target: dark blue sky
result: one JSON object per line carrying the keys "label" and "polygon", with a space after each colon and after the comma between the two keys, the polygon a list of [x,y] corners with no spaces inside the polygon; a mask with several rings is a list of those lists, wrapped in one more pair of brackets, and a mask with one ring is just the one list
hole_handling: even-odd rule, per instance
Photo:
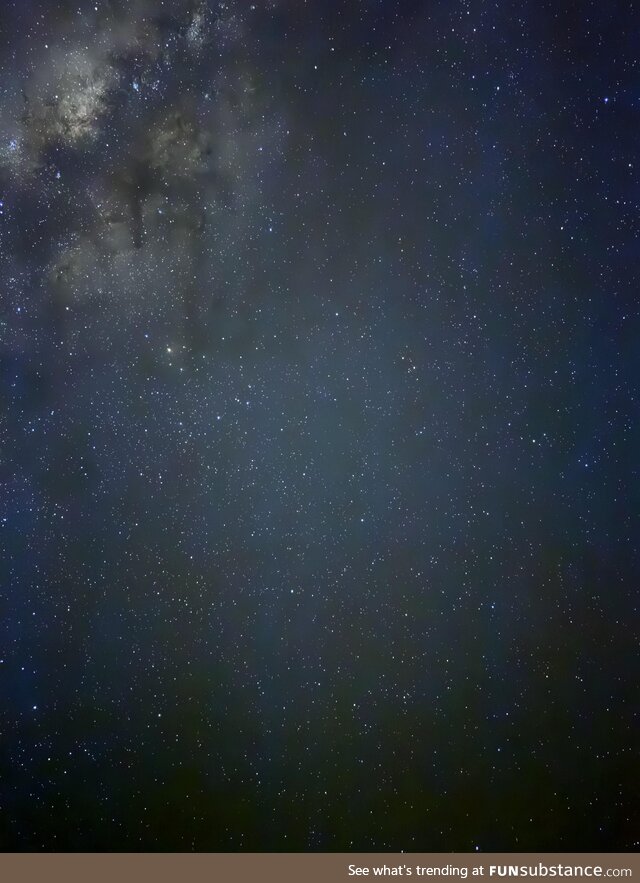
{"label": "dark blue sky", "polygon": [[638,419],[638,17],[630,5],[474,2],[102,2],[5,3],[0,22],[1,524],[3,847],[14,850],[630,850],[638,846],[632,774],[637,757]]}

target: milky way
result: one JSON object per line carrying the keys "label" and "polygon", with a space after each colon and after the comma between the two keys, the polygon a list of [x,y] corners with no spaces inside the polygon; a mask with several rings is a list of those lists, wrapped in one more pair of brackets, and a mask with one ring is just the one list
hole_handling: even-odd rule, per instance
{"label": "milky way", "polygon": [[631,850],[639,845],[633,777],[637,752],[638,428],[638,174],[637,13],[598,1],[571,12],[551,3],[337,0],[5,1],[0,14],[0,504],[2,848],[13,850]]}

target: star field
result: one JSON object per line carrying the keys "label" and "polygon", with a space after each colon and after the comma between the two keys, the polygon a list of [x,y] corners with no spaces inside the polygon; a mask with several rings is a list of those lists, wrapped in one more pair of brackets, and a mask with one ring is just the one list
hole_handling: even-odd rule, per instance
{"label": "star field", "polygon": [[622,851],[638,849],[638,355],[638,15],[629,4],[419,0],[91,0],[7,0],[0,11],[0,707],[0,843],[5,850],[208,851]]}

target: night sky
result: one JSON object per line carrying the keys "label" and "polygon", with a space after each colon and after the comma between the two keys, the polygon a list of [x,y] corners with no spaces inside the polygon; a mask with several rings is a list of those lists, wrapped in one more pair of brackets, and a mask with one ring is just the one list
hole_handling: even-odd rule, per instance
{"label": "night sky", "polygon": [[640,12],[631,3],[476,0],[74,0],[3,0],[0,16],[0,847],[11,850],[341,851],[632,850],[640,844],[638,781],[639,397]]}

